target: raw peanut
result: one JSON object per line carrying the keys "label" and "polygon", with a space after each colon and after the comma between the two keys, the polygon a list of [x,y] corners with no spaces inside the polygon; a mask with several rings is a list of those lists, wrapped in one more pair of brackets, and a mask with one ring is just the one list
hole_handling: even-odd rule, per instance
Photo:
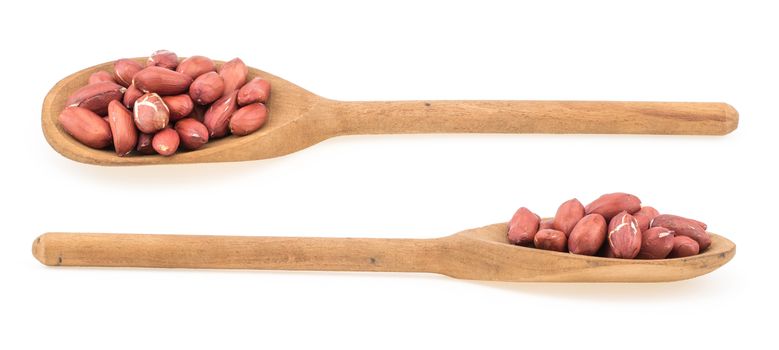
{"label": "raw peanut", "polygon": [[149,155],[156,153],[152,145],[152,139],[154,135],[151,134],[141,133],[138,138],[138,141],[136,149],[140,154]]}
{"label": "raw peanut", "polygon": [[202,56],[191,56],[181,61],[181,63],[177,66],[176,71],[183,74],[187,75],[194,79],[208,72],[215,71],[216,69],[214,62],[210,59],[206,57]]}
{"label": "raw peanut", "polygon": [[231,116],[237,109],[236,97],[237,93],[236,90],[230,94],[223,97],[213,103],[204,116],[204,125],[209,129],[209,138],[217,138],[225,136],[227,134],[229,121]]}
{"label": "raw peanut", "polygon": [[663,259],[670,253],[674,245],[674,235],[672,231],[666,228],[660,227],[655,227],[653,228],[642,231],[642,243],[640,251],[637,258],[642,259]]}
{"label": "raw peanut", "polygon": [[636,196],[625,193],[613,193],[603,195],[585,207],[585,214],[590,214],[594,213],[601,214],[607,221],[622,211],[625,211],[630,214],[637,212],[641,207],[641,202]]}
{"label": "raw peanut", "polygon": [[101,149],[110,145],[112,140],[110,127],[105,120],[91,110],[81,107],[66,107],[60,114],[58,119],[60,124],[66,132],[85,145],[97,149]]}
{"label": "raw peanut", "polygon": [[551,250],[560,252],[564,252],[567,248],[566,235],[562,232],[557,230],[551,229],[547,229],[543,230],[540,230],[535,234],[534,239],[534,243],[535,247],[540,249],[547,250]]}
{"label": "raw peanut", "polygon": [[180,94],[182,95],[168,96],[162,97],[163,101],[169,110],[169,117],[171,122],[179,120],[187,116],[192,112],[194,105],[192,100],[188,94]]}
{"label": "raw peanut", "polygon": [[656,217],[650,222],[650,227],[664,227],[674,232],[675,236],[686,236],[691,238],[697,242],[701,251],[705,250],[711,243],[711,239],[708,233],[702,227],[698,221],[674,215],[663,214]]}
{"label": "raw peanut", "polygon": [[539,230],[544,229],[554,229],[554,224],[553,226],[554,220],[554,218],[552,218],[542,219],[539,225]]}
{"label": "raw peanut", "polygon": [[178,63],[178,59],[177,55],[173,52],[166,50],[158,50],[151,54],[147,61],[147,67],[152,66],[156,66],[172,70],[176,69]]}
{"label": "raw peanut", "polygon": [[637,219],[639,229],[643,232],[649,228],[651,220],[658,216],[659,212],[654,208],[650,206],[643,206],[640,210],[633,214],[632,215]]}
{"label": "raw peanut", "polygon": [[156,133],[152,139],[152,146],[155,151],[160,154],[164,156],[169,156],[175,153],[178,148],[180,140],[177,132],[170,128],[165,128]]}
{"label": "raw peanut", "polygon": [[133,110],[135,123],[139,130],[144,133],[153,133],[166,127],[169,121],[169,111],[167,107],[160,96],[154,93],[146,93],[136,100]]}
{"label": "raw peanut", "polygon": [[143,92],[136,88],[134,84],[131,84],[127,89],[124,95],[123,99],[123,103],[126,108],[131,109],[133,108],[136,100],[143,95]]}
{"label": "raw peanut", "polygon": [[667,257],[670,258],[678,258],[692,256],[698,254],[700,250],[699,245],[696,241],[686,236],[675,236],[673,239],[673,247],[670,253]]}
{"label": "raw peanut", "polygon": [[192,118],[185,118],[175,123],[175,129],[179,136],[181,145],[183,145],[186,149],[193,150],[200,148],[209,140],[208,131],[204,124]]}
{"label": "raw peanut", "polygon": [[108,121],[112,135],[115,151],[120,156],[128,155],[135,147],[137,142],[138,134],[136,127],[134,123],[132,113],[128,110],[118,101],[114,100],[109,103],[108,110]]}
{"label": "raw peanut", "polygon": [[245,84],[248,74],[248,68],[241,59],[235,58],[225,63],[224,63],[219,71],[219,75],[223,78],[225,86],[223,96],[226,96],[236,91]]}
{"label": "raw peanut", "polygon": [[520,207],[515,213],[509,223],[509,228],[507,236],[509,242],[513,244],[527,246],[533,243],[536,234],[539,228],[540,217],[525,207]]}
{"label": "raw peanut", "polygon": [[581,219],[572,230],[568,238],[568,249],[571,253],[585,255],[595,255],[603,245],[606,237],[607,225],[606,220],[599,214],[589,214]]}
{"label": "raw peanut", "polygon": [[616,258],[631,259],[635,258],[639,253],[642,243],[642,235],[638,228],[636,219],[625,211],[622,211],[611,219],[609,226],[608,241],[613,251]]}
{"label": "raw peanut", "polygon": [[260,103],[255,103],[243,107],[237,110],[230,119],[229,126],[231,133],[237,136],[245,136],[259,129],[263,126],[267,119],[268,112],[264,104]]}
{"label": "raw peanut", "polygon": [[584,216],[584,206],[575,198],[562,203],[559,207],[554,218],[554,228],[565,233],[567,237],[569,236],[574,227]]}
{"label": "raw peanut", "polygon": [[193,101],[201,105],[205,105],[214,102],[222,96],[225,89],[225,85],[221,76],[215,72],[208,72],[196,78],[191,85],[189,89],[189,94]]}
{"label": "raw peanut", "polygon": [[75,107],[82,107],[90,110],[100,115],[106,115],[108,103],[112,100],[121,100],[126,89],[118,84],[111,82],[98,82],[98,83],[87,85],[75,91],[66,101],[66,106]]}
{"label": "raw peanut", "polygon": [[178,95],[186,92],[193,80],[187,75],[167,69],[155,66],[145,68],[134,75],[132,83],[140,90],[147,93],[152,92],[165,96],[170,95]]}
{"label": "raw peanut", "polygon": [[99,71],[90,75],[88,80],[88,84],[94,84],[100,82],[110,82],[115,83],[115,82],[111,74],[105,71]]}
{"label": "raw peanut", "polygon": [[120,84],[125,87],[127,87],[131,85],[134,75],[143,69],[143,65],[136,61],[129,59],[118,59],[114,64],[114,75],[116,82]]}
{"label": "raw peanut", "polygon": [[239,89],[238,95],[237,97],[239,106],[242,106],[257,102],[264,103],[267,101],[270,93],[270,82],[259,77],[255,77]]}

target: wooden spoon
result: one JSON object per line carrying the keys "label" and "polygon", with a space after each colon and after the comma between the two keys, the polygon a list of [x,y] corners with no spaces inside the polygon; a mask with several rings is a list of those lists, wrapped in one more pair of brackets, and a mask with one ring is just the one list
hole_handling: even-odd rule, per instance
{"label": "wooden spoon", "polygon": [[708,273],[728,262],[735,255],[735,243],[713,233],[711,246],[699,255],[683,258],[656,260],[625,260],[577,255],[509,245],[506,238],[507,224],[502,223],[464,231],[446,237],[431,239],[394,239],[218,236],[56,233],[44,233],[33,242],[33,255],[45,265],[54,266],[147,267],[180,268],[291,270],[403,272],[421,272],[436,273],[462,279],[499,281],[590,282],[655,282],[687,279]]}
{"label": "wooden spoon", "polygon": [[42,109],[42,127],[47,140],[53,148],[66,157],[81,162],[102,165],[126,165],[239,161],[269,158],[289,154],[335,136],[358,134],[437,133],[518,133],[657,134],[718,135],[728,134],[738,126],[738,112],[726,103],[605,102],[559,101],[407,101],[385,102],[341,102],[320,97],[278,77],[250,67],[249,77],[259,76],[272,82],[272,93],[267,105],[269,109],[269,121],[261,130],[242,138],[232,136],[212,141],[197,151],[178,153],[170,157],[154,156],[134,156],[118,157],[110,150],[95,150],[83,145],[65,133],[56,121],[69,95],[87,82],[89,75],[97,71],[112,71],[113,62],[107,62],[75,73],[59,81],[47,94]]}

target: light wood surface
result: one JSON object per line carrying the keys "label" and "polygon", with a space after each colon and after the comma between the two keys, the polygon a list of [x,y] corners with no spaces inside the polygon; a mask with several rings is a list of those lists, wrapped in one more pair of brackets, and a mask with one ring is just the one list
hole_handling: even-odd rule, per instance
{"label": "light wood surface", "polygon": [[729,261],[735,255],[735,244],[721,236],[712,234],[712,245],[699,255],[685,258],[656,260],[629,260],[594,257],[547,251],[511,245],[506,240],[507,225],[503,223],[464,231],[450,236],[434,239],[389,239],[219,236],[58,233],[45,233],[33,242],[33,254],[42,264],[54,266],[235,269],[346,271],[404,272],[425,272],[442,274],[461,279],[526,282],[530,281],[557,282],[657,282],[687,279],[711,272]]}
{"label": "light wood surface", "polygon": [[283,79],[257,69],[250,68],[250,77],[259,76],[271,81],[272,91],[268,104],[270,120],[261,130],[245,137],[232,136],[210,142],[197,151],[179,153],[171,157],[153,156],[138,156],[118,157],[113,152],[88,148],[66,134],[56,121],[69,94],[85,84],[90,74],[100,70],[111,71],[113,62],[108,62],[82,70],[59,81],[47,94],[42,107],[42,126],[45,137],[52,147],[66,157],[81,162],[102,165],[130,165],[237,161],[263,159],[285,155],[302,149],[332,137],[355,134],[432,133],[549,133],[707,135],[724,135],[734,130],[738,123],[738,114],[734,108],[724,103],[650,102],[524,101],[406,101],[384,102],[349,102],[330,100],[311,93]]}

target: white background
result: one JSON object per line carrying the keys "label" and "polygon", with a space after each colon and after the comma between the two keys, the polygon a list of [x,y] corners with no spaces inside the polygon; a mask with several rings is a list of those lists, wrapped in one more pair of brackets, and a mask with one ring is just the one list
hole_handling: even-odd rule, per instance
{"label": "white background", "polygon": [[[316,4],[285,2],[257,3],[225,1],[198,3],[61,2],[43,5],[28,1],[2,4],[2,137],[0,281],[0,348],[119,349],[303,348],[556,347],[637,349],[727,347],[773,343],[775,328],[760,319],[776,313],[776,205],[779,50],[777,10],[743,0],[727,5],[710,2],[654,1],[641,5],[618,2],[545,2],[538,4],[389,3],[381,5],[327,1]],[[354,136],[333,139],[280,159],[229,164],[110,168],[80,164],[61,157],[46,144],[40,129],[40,105],[55,82],[80,68],[126,56],[142,56],[160,48],[221,59],[236,57],[328,98],[349,100],[438,99],[555,99],[681,101],[725,101],[736,107],[742,116],[738,129],[726,137],[483,135]],[[41,266],[29,253],[34,237],[49,231],[172,233],[352,237],[434,237],[507,220],[519,205],[551,216],[559,203],[574,196],[586,203],[604,192],[629,191],[663,211],[699,218],[738,244],[738,255],[721,269],[690,281],[656,284],[523,284],[462,281],[436,275],[404,274],[54,268]]]}

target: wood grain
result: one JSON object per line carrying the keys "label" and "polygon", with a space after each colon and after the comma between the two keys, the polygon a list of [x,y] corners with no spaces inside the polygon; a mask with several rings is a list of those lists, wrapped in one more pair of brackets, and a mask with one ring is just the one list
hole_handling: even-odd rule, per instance
{"label": "wood grain", "polygon": [[399,272],[425,272],[442,274],[461,279],[500,281],[587,282],[649,282],[672,281],[690,278],[710,272],[728,262],[735,255],[735,245],[723,237],[712,234],[712,246],[702,253],[688,258],[653,260],[630,260],[601,258],[546,251],[510,245],[506,240],[507,224],[495,224],[436,239],[389,239],[221,236],[60,233],[46,233],[33,242],[33,255],[46,266],[64,266],[235,269],[346,271]]}
{"label": "wood grain", "polygon": [[244,137],[231,136],[210,142],[204,147],[195,151],[178,153],[170,157],[154,156],[137,156],[119,157],[109,150],[95,150],[83,145],[65,133],[56,120],[71,92],[86,84],[89,75],[97,71],[111,71],[113,63],[107,62],[75,73],[59,81],[49,92],[44,100],[42,111],[42,129],[49,144],[62,155],[80,162],[102,165],[133,165],[238,161],[262,159],[281,156],[300,150],[332,137],[357,134],[440,133],[551,133],[699,135],[724,135],[734,130],[738,124],[738,112],[726,103],[662,102],[510,101],[410,101],[376,102],[335,101],[318,96],[286,80],[254,68],[249,69],[250,78],[258,76],[271,81],[272,91],[268,104],[269,122],[259,131]]}

